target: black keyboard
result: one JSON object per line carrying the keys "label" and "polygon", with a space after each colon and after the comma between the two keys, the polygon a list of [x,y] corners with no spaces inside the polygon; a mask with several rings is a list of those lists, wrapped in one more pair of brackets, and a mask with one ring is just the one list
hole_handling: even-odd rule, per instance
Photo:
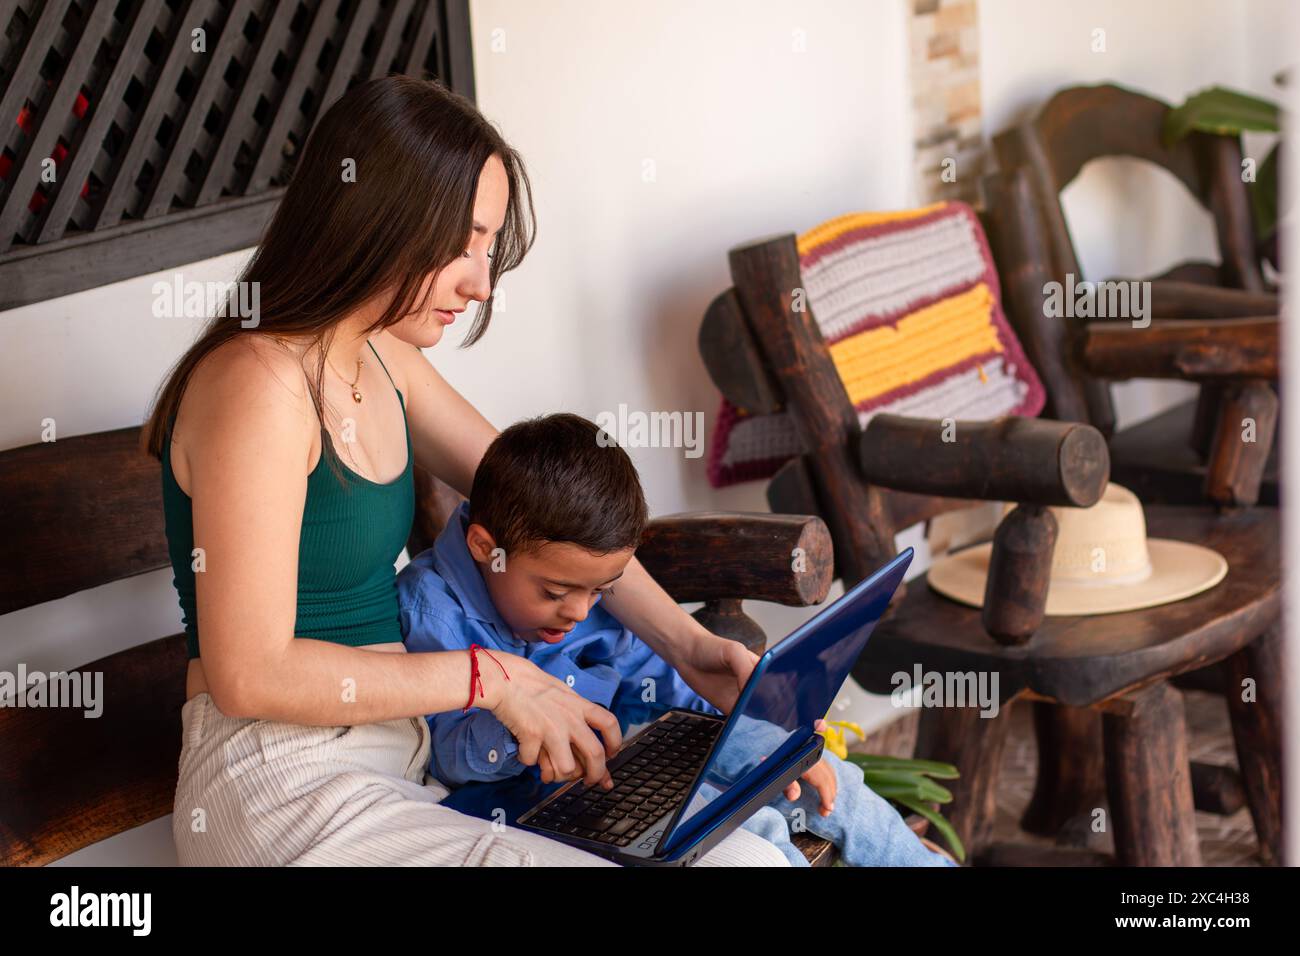
{"label": "black keyboard", "polygon": [[590,788],[580,781],[559,793],[523,818],[532,826],[621,847],[629,845],[667,813],[676,809],[685,797],[723,725],[723,721],[696,718],[686,713],[672,712],[643,731],[608,764],[614,789]]}

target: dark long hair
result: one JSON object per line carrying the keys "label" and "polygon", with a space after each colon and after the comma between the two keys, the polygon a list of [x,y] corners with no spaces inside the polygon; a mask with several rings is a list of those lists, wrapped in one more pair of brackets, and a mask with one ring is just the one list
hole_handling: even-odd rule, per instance
{"label": "dark long hair", "polygon": [[[309,382],[313,403],[324,422],[323,391],[324,359],[339,321],[376,296],[392,293],[391,302],[367,332],[397,323],[414,308],[424,309],[428,296],[417,306],[414,301],[428,272],[437,272],[464,252],[472,232],[474,202],[481,168],[493,154],[503,162],[510,186],[507,209],[489,271],[493,291],[499,276],[518,266],[534,241],[536,229],[531,187],[521,158],[470,101],[435,81],[397,75],[362,82],[345,93],[316,122],[291,180],[258,247],[238,279],[240,283],[258,282],[259,322],[245,329],[231,302],[171,369],[142,433],[141,447],[160,459],[169,428],[194,369],[210,352],[239,335],[307,336],[321,349],[314,382]],[[492,297],[481,303],[462,348],[474,344],[486,331],[492,312]],[[343,162],[355,161],[355,182],[343,182]]]}

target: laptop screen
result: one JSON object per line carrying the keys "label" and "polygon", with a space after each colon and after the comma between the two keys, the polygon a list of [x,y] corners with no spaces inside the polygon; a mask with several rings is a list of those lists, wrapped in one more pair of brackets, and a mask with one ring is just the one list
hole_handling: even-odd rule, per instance
{"label": "laptop screen", "polygon": [[780,761],[807,741],[815,721],[826,716],[913,557],[910,548],[794,632],[764,656],[769,657],[766,668],[746,686],[738,711],[732,713],[701,778],[673,828],[673,837],[686,833],[691,823],[708,805],[735,787],[749,783],[747,778],[765,759]]}

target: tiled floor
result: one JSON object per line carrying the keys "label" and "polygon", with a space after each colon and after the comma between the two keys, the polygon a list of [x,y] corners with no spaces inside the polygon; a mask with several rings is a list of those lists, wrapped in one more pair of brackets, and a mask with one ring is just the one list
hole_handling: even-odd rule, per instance
{"label": "tiled floor", "polygon": [[[994,823],[993,841],[1051,845],[1052,840],[1027,834],[1017,824],[1032,794],[1036,764],[1036,748],[1029,705],[1016,705],[1010,716],[1012,724],[998,781],[998,813]],[[1199,691],[1184,691],[1190,759],[1213,764],[1236,766],[1236,757],[1224,698]],[[1228,817],[1197,811],[1196,817],[1203,863],[1207,866],[1260,866],[1250,810],[1243,808]],[[915,736],[916,713],[893,723],[853,750],[910,755]],[[1109,834],[1096,834],[1089,847],[1111,853],[1113,845]]]}

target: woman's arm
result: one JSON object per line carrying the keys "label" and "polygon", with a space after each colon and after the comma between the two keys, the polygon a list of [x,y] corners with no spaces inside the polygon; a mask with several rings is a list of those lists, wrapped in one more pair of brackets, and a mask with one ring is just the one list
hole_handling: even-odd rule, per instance
{"label": "woman's arm", "polygon": [[400,380],[405,382],[407,416],[416,463],[448,484],[465,497],[469,497],[475,470],[498,431],[467,400],[438,373],[421,350],[390,335],[380,347],[396,358]]}

